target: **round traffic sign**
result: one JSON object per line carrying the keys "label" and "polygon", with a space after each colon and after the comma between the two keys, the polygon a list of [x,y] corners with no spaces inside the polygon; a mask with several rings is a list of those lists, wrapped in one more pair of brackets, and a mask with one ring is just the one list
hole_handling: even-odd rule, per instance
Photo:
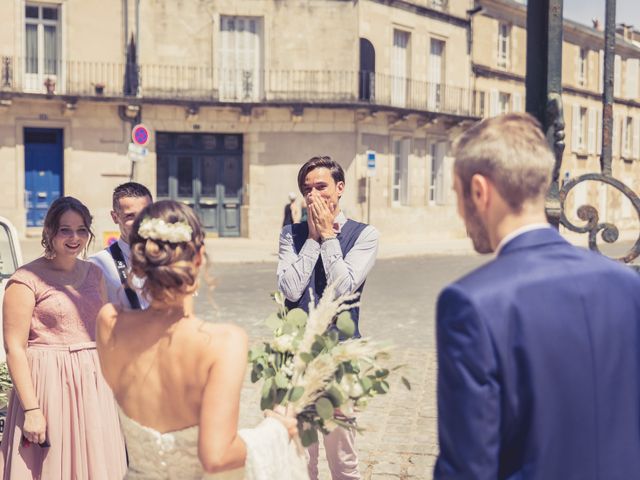
{"label": "round traffic sign", "polygon": [[139,124],[133,127],[131,135],[133,143],[138,144],[136,145],[144,146],[148,144],[150,137],[150,135],[148,130],[143,124]]}

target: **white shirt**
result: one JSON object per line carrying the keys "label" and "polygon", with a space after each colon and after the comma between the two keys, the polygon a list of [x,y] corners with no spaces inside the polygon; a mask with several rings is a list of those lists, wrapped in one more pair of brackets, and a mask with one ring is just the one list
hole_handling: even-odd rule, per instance
{"label": "white shirt", "polygon": [[525,225],[513,231],[505,236],[499,243],[494,254],[499,255],[502,249],[508,243],[512,240],[521,235],[530,231],[547,228],[552,228],[550,224],[546,223],[535,223],[533,224]]}
{"label": "white shirt", "polygon": [[[374,265],[377,253],[379,236],[378,231],[371,225],[366,226],[360,234],[354,245],[344,258],[338,238],[324,241],[320,243],[312,239],[307,239],[298,254],[295,251],[291,225],[287,225],[282,230],[279,242],[279,261],[277,271],[278,289],[283,292],[286,298],[291,301],[298,301],[302,296],[309,283],[319,257],[321,256],[327,279],[327,285],[331,284],[335,285],[337,296],[354,293],[363,283]],[[347,220],[342,210],[334,220],[338,227],[336,233],[340,232]]]}
{"label": "white shirt", "polygon": [[[131,307],[118,273],[115,262],[108,248],[106,248],[88,258],[88,260],[96,265],[102,270],[106,285],[108,301],[119,307],[126,309],[131,309]],[[134,286],[134,291],[137,293],[142,310],[148,308],[149,304],[140,291],[144,283],[144,281],[134,276],[130,276],[131,282]],[[130,246],[120,238],[117,242],[122,251],[125,262],[130,271]]]}

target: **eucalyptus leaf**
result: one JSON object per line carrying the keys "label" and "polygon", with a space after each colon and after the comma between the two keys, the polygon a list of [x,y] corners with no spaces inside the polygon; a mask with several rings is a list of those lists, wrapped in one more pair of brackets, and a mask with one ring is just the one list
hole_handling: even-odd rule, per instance
{"label": "eucalyptus leaf", "polygon": [[270,397],[262,397],[260,402],[260,406],[261,410],[271,409],[274,407],[274,403],[272,398]]}
{"label": "eucalyptus leaf", "polygon": [[318,436],[317,432],[315,428],[305,430],[301,430],[300,438],[302,443],[303,447],[308,447],[313,444],[318,442]]}
{"label": "eucalyptus leaf", "polygon": [[328,388],[326,392],[334,408],[338,408],[344,403],[346,399],[345,395],[341,389],[337,385],[333,384]]}
{"label": "eucalyptus leaf", "polygon": [[341,334],[345,337],[350,338],[354,336],[355,330],[355,324],[351,317],[351,315],[348,311],[344,311],[338,315],[336,325]]}
{"label": "eucalyptus leaf", "polygon": [[390,370],[382,368],[384,369],[380,369],[376,370],[375,374],[376,376],[377,377],[381,379],[385,378],[389,375],[389,371]]}
{"label": "eucalyptus leaf", "polygon": [[264,345],[258,345],[260,346],[255,346],[250,349],[249,352],[249,361],[252,362],[259,358],[261,356],[265,353],[265,349]]}
{"label": "eucalyptus leaf", "polygon": [[265,324],[270,330],[275,331],[281,327],[283,322],[281,318],[279,317],[277,313],[273,313],[265,320]]}
{"label": "eucalyptus leaf", "polygon": [[320,417],[324,420],[333,419],[334,409],[332,402],[328,399],[324,397],[320,397],[315,403],[316,411]]}
{"label": "eucalyptus leaf", "polygon": [[275,385],[279,388],[285,389],[289,386],[289,382],[286,376],[281,372],[277,372],[274,378],[275,378]]}
{"label": "eucalyptus leaf", "polygon": [[400,364],[402,365],[393,366],[395,367],[391,368],[391,371],[394,371],[405,368],[409,365],[407,364]]}
{"label": "eucalyptus leaf", "polygon": [[267,378],[264,383],[261,392],[261,396],[262,398],[269,397],[271,396],[271,392],[274,382],[273,378]]}
{"label": "eucalyptus leaf", "polygon": [[294,308],[288,312],[286,318],[288,322],[297,327],[302,327],[306,325],[307,319],[307,313],[303,309],[299,308]]}
{"label": "eucalyptus leaf", "polygon": [[304,388],[300,386],[296,386],[290,391],[289,395],[289,399],[291,402],[295,402],[299,400],[302,396],[304,392]]}
{"label": "eucalyptus leaf", "polygon": [[276,392],[274,402],[277,405],[283,405],[287,394],[287,390],[285,389],[278,389]]}
{"label": "eucalyptus leaf", "polygon": [[339,335],[337,331],[333,330],[331,330],[328,334],[328,338],[329,342],[327,342],[329,348],[331,348],[339,343]]}
{"label": "eucalyptus leaf", "polygon": [[410,382],[407,378],[403,376],[402,378],[401,376],[401,380],[404,386],[409,390],[411,390],[411,386]]}
{"label": "eucalyptus leaf", "polygon": [[311,354],[307,352],[303,352],[298,355],[303,362],[308,363],[314,358],[314,355]]}
{"label": "eucalyptus leaf", "polygon": [[322,352],[325,348],[325,343],[323,338],[319,336],[316,336],[316,338],[312,345],[311,349],[311,353],[315,356],[316,356]]}
{"label": "eucalyptus leaf", "polygon": [[384,394],[388,393],[389,389],[389,384],[384,380],[379,382],[374,385],[374,389],[379,393]]}
{"label": "eucalyptus leaf", "polygon": [[366,393],[372,388],[373,384],[371,377],[366,376],[366,377],[361,378],[360,382],[362,386],[364,392]]}
{"label": "eucalyptus leaf", "polygon": [[282,324],[281,328],[283,336],[284,335],[289,335],[297,333],[298,329],[298,327],[290,322],[285,320]]}

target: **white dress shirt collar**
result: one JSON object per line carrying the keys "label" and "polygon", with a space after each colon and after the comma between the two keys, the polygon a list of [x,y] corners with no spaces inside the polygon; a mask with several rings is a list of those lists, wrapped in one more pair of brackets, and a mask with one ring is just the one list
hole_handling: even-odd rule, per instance
{"label": "white dress shirt collar", "polygon": [[[336,233],[340,233],[344,225],[347,221],[347,220],[346,216],[342,210],[341,209],[339,213],[338,214],[334,219],[334,230]],[[337,227],[336,229],[336,225],[337,223]]]}
{"label": "white dress shirt collar", "polygon": [[552,228],[550,224],[546,223],[532,223],[519,228],[513,231],[504,237],[499,243],[494,254],[499,255],[502,249],[508,243],[512,240],[521,235],[528,232],[540,229],[548,228]]}
{"label": "white dress shirt collar", "polygon": [[130,247],[128,243],[126,242],[120,237],[117,241],[118,244],[123,254],[126,263],[128,267],[130,267],[129,262],[130,264]]}

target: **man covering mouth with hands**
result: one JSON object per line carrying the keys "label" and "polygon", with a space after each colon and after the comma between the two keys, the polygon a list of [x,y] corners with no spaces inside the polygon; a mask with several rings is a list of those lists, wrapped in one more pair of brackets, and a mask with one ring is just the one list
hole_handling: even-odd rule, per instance
{"label": "man covering mouth with hands", "polygon": [[[282,230],[279,243],[279,260],[277,272],[278,289],[284,293],[289,309],[298,307],[308,311],[310,302],[317,302],[328,284],[334,285],[338,296],[362,291],[367,276],[375,263],[379,234],[374,227],[347,218],[340,208],[339,202],[345,188],[344,172],[341,166],[329,156],[315,156],[305,163],[298,172],[298,185],[307,205],[307,222],[284,226]],[[333,480],[360,479],[357,453],[355,447],[355,430],[338,427],[324,438],[325,451]],[[309,457],[309,473],[311,480],[318,479],[318,443],[308,449]],[[360,337],[359,324],[359,307],[354,307],[350,311],[355,324],[354,338]]]}

